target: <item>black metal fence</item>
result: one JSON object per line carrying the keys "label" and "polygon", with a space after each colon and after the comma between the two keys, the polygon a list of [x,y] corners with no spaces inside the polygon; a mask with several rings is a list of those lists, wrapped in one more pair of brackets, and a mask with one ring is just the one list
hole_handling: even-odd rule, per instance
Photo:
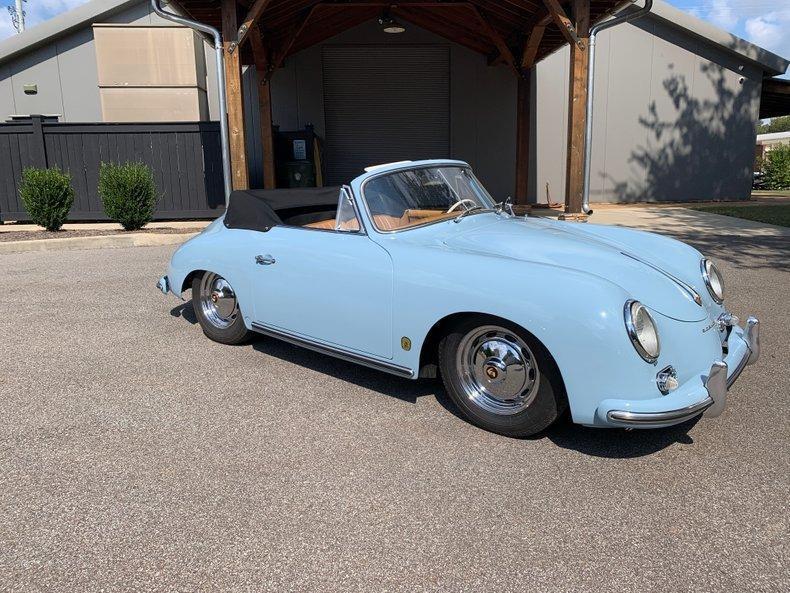
{"label": "black metal fence", "polygon": [[57,167],[70,173],[75,191],[75,201],[69,216],[70,220],[106,220],[97,191],[99,166],[103,162],[143,162],[151,167],[160,197],[155,215],[157,219],[197,218],[220,216],[224,208],[224,199],[219,126],[218,122],[133,124],[121,123],[50,123],[38,115],[25,121],[0,124],[0,220],[30,220],[18,195],[22,170],[26,167]]}

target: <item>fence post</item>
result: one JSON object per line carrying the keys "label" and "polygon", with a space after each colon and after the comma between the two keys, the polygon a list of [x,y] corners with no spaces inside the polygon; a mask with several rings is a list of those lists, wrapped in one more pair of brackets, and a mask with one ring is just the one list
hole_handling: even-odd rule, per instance
{"label": "fence post", "polygon": [[45,140],[42,122],[43,120],[43,115],[31,115],[33,139],[33,148],[36,165],[42,168],[48,168],[48,163]]}

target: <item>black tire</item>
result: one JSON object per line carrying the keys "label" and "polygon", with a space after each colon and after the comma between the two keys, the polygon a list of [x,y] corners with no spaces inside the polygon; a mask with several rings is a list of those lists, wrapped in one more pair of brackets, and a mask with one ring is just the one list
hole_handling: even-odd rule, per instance
{"label": "black tire", "polygon": [[211,340],[228,345],[236,345],[248,342],[252,337],[253,333],[246,328],[241,311],[234,298],[234,312],[222,319],[217,318],[213,320],[207,312],[202,299],[206,292],[206,283],[212,280],[217,281],[216,279],[225,282],[223,278],[210,272],[205,272],[195,275],[192,281],[192,302],[195,314],[205,335]]}
{"label": "black tire", "polygon": [[[502,319],[485,316],[474,316],[455,324],[442,339],[439,345],[439,366],[443,382],[447,393],[463,414],[470,422],[486,430],[509,437],[522,438],[541,432],[558,419],[567,408],[567,398],[559,369],[547,349],[533,336],[523,329]],[[474,365],[462,364],[470,351],[483,352],[484,348],[468,348],[470,336],[479,335],[478,340],[498,339],[492,328],[500,328],[504,340],[506,335],[517,344],[525,344],[528,348],[519,350],[527,364],[521,374],[529,387],[525,389],[523,399],[514,400],[514,405],[504,401],[505,411],[493,412],[485,406],[496,407],[500,400],[488,397],[474,397],[468,392],[470,381],[479,381],[480,372],[474,372]],[[486,372],[498,372],[485,365]],[[534,381],[532,370],[534,363]]]}

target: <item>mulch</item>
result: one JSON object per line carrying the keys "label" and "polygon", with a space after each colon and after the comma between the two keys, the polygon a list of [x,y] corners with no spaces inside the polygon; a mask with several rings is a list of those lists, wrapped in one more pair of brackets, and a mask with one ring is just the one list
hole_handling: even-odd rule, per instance
{"label": "mulch", "polygon": [[169,228],[143,229],[136,231],[110,230],[62,230],[54,232],[50,232],[45,230],[35,231],[16,231],[0,232],[0,242],[5,242],[29,240],[54,239],[97,236],[105,236],[124,235],[140,233],[157,234],[178,234],[197,233],[204,229],[198,227],[193,228]]}

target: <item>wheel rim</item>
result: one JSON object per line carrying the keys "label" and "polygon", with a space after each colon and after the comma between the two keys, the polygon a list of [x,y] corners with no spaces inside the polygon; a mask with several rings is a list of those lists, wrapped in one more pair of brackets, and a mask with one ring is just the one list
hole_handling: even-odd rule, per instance
{"label": "wheel rim", "polygon": [[488,412],[500,415],[510,415],[518,413],[527,408],[536,397],[540,379],[537,363],[532,352],[523,340],[509,330],[498,326],[485,326],[474,329],[463,337],[459,345],[456,364],[463,389],[469,401]]}
{"label": "wheel rim", "polygon": [[199,300],[204,317],[210,324],[219,329],[224,329],[230,326],[235,320],[238,314],[238,305],[235,293],[229,283],[219,275],[212,273],[205,273],[201,281]]}

